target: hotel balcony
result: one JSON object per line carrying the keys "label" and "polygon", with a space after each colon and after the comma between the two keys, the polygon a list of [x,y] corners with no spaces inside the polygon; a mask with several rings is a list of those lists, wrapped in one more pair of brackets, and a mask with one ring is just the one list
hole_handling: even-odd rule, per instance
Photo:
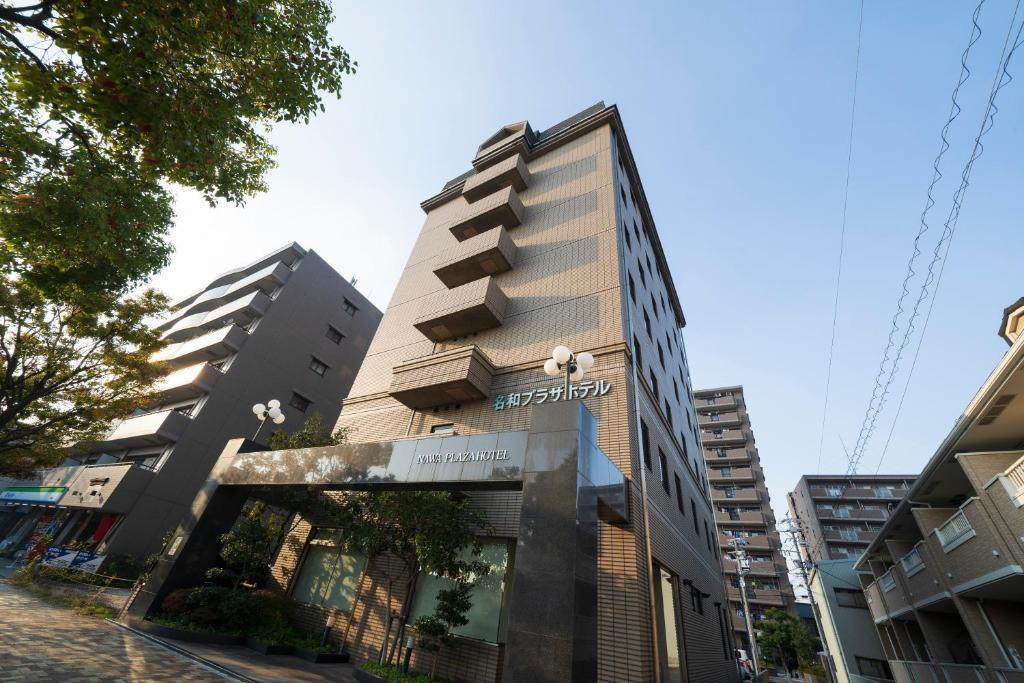
{"label": "hotel balcony", "polygon": [[248,332],[235,324],[231,324],[188,340],[169,345],[155,355],[153,360],[164,361],[174,367],[185,367],[202,361],[222,359],[239,350],[248,337]]}
{"label": "hotel balcony", "polygon": [[494,275],[510,270],[515,262],[517,248],[504,227],[499,227],[463,241],[439,263],[433,272],[449,289],[489,276]]}
{"label": "hotel balcony", "polygon": [[867,586],[864,590],[865,598],[868,604],[868,608],[875,623],[880,623],[888,620],[888,615],[885,602],[882,597],[882,589],[879,584],[880,578]]}
{"label": "hotel balcony", "polygon": [[176,302],[174,308],[181,309],[192,305],[199,298],[209,291],[238,281],[245,278],[249,275],[265,269],[278,263],[282,263],[287,267],[294,269],[308,251],[296,243],[292,242],[252,263],[244,266],[227,271],[208,284],[201,290]]}
{"label": "hotel balcony", "polygon": [[705,398],[694,398],[695,409],[700,413],[728,411],[735,411],[738,406],[736,399],[731,397]]}
{"label": "hotel balcony", "polygon": [[71,508],[81,508],[116,514],[124,514],[129,512],[155,475],[155,471],[151,468],[132,462],[78,466],[65,494],[60,500],[59,505]]}
{"label": "hotel balcony", "polygon": [[889,618],[898,618],[911,610],[911,601],[905,588],[898,563],[880,576],[877,582],[881,590],[886,613]]}
{"label": "hotel balcony", "polygon": [[271,303],[271,299],[261,291],[256,291],[232,301],[210,311],[193,314],[182,318],[164,332],[163,337],[172,342],[178,342],[186,339],[198,330],[213,330],[231,323],[244,327],[265,313]]}
{"label": "hotel balcony", "polygon": [[717,483],[734,481],[747,482],[753,482],[756,477],[754,471],[749,467],[730,467],[728,475],[713,463],[708,463],[708,477],[710,482]]}
{"label": "hotel balcony", "polygon": [[[697,413],[698,423],[702,428],[711,429],[719,427],[729,427],[738,426],[743,423],[741,416],[736,412],[729,412],[721,411],[717,412],[711,411],[707,413]],[[712,420],[712,415],[718,418]]]}
{"label": "hotel balcony", "polygon": [[743,510],[733,513],[715,510],[715,520],[717,524],[737,524],[744,523],[765,524],[766,520],[762,511],[758,510]]}
{"label": "hotel balcony", "polygon": [[875,488],[850,487],[842,486],[838,495],[829,491],[830,487],[818,486],[810,486],[809,491],[812,498],[817,499],[840,500],[877,500],[881,502],[890,502],[894,503],[906,495],[908,489],[900,487],[889,487],[889,493],[883,494],[876,492]]}
{"label": "hotel balcony", "polygon": [[712,500],[716,503],[741,502],[759,502],[761,498],[759,491],[752,487],[748,488],[738,488],[733,491],[732,495],[727,495],[725,490],[713,487],[712,490]]}
{"label": "hotel balcony", "polygon": [[500,326],[503,321],[506,304],[506,297],[491,276],[431,296],[425,301],[420,316],[414,321],[414,326],[430,340],[437,342]]}
{"label": "hotel balcony", "polygon": [[702,427],[702,443],[707,448],[713,448],[717,446],[728,445],[736,445],[745,444],[749,438],[743,429],[735,429],[725,428],[720,435],[716,435],[714,431],[719,428]]}
{"label": "hotel balcony", "polygon": [[921,541],[899,559],[895,570],[900,576],[907,593],[908,599],[915,607],[921,608],[949,598],[949,594],[945,591],[940,577],[936,571],[937,562],[930,556],[928,547]]}
{"label": "hotel balcony", "polygon": [[871,531],[864,529],[848,528],[837,530],[825,530],[824,535],[825,539],[834,543],[852,543],[867,544],[877,536],[878,531]]}
{"label": "hotel balcony", "polygon": [[209,289],[198,295],[188,306],[182,306],[173,315],[156,328],[164,332],[184,317],[209,311],[225,304],[228,300],[259,291],[269,295],[278,287],[284,284],[292,273],[291,268],[283,263],[277,262],[233,282]]}
{"label": "hotel balcony", "polygon": [[164,410],[128,418],[116,424],[101,442],[108,450],[115,448],[134,448],[176,442],[192,421],[191,416],[176,410]]}
{"label": "hotel balcony", "polygon": [[223,373],[205,361],[171,372],[159,381],[154,388],[154,400],[164,404],[182,401],[192,398],[197,398],[210,392]]}
{"label": "hotel balcony", "polygon": [[468,202],[475,202],[507,187],[512,187],[518,192],[522,192],[528,184],[531,177],[521,153],[515,155],[493,165],[478,173],[467,178],[463,185],[462,193]]}
{"label": "hotel balcony", "polygon": [[502,226],[508,229],[518,226],[522,220],[524,209],[516,191],[513,187],[507,187],[468,205],[455,219],[449,229],[458,241],[463,241],[483,232]]}
{"label": "hotel balcony", "polygon": [[467,346],[406,361],[394,368],[389,394],[398,401],[413,409],[425,409],[447,404],[467,402],[486,398],[489,392],[494,368],[485,355],[475,346]]}

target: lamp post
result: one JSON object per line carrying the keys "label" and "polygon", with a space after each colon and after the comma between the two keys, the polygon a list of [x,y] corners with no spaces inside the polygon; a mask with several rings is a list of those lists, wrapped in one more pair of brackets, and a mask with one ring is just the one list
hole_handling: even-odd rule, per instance
{"label": "lamp post", "polygon": [[551,358],[547,359],[544,364],[544,370],[547,375],[555,377],[564,372],[564,394],[566,401],[569,397],[570,381],[580,381],[588,370],[592,368],[594,361],[592,354],[585,352],[574,354],[567,346],[559,345],[553,349]]}
{"label": "lamp post", "polygon": [[280,408],[280,401],[276,399],[272,399],[265,405],[259,402],[253,406],[252,410],[260,422],[260,424],[251,440],[256,441],[261,430],[268,419],[275,424],[281,424],[285,421],[285,417]]}

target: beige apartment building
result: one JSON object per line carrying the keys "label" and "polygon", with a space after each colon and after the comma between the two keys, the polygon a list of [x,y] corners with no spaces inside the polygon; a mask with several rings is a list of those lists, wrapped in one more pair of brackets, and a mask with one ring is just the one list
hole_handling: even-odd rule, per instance
{"label": "beige apartment building", "polygon": [[914,681],[1018,683],[1024,680],[1024,548],[1024,384],[1024,303],[1022,299],[1005,311],[999,333],[1011,346],[968,404],[963,413],[857,563],[857,569],[868,574],[862,581],[868,606],[894,677],[900,683]]}
{"label": "beige apartment building", "polygon": [[861,589],[860,576],[854,566],[856,560],[880,532],[883,525],[914,479],[914,475],[804,475],[787,497],[791,514],[798,522],[802,538],[801,553],[807,567],[807,588],[812,598],[822,637],[831,656],[831,666],[838,683],[869,683],[878,679],[891,680],[891,674]]}
{"label": "beige apartment building", "polygon": [[[318,486],[325,489],[427,487],[464,492],[487,516],[494,528],[481,540],[492,570],[454,644],[441,653],[436,674],[453,680],[518,682],[613,681],[713,683],[737,680],[731,621],[711,500],[699,455],[700,444],[681,329],[686,322],[617,107],[600,103],[543,131],[524,121],[502,127],[469,154],[472,168],[422,203],[425,222],[339,418],[351,443],[338,447],[276,453],[246,452],[233,441],[194,509],[195,522],[179,530],[177,557],[167,556],[131,610],[144,615],[170,590],[196,580],[197,557],[216,557],[215,539],[253,484]],[[391,581],[393,599],[387,603],[388,567],[384,561],[365,563],[330,544],[331,532],[304,523],[284,546],[274,568],[278,587],[300,603],[310,629],[331,628],[329,637],[357,662],[376,658],[385,642],[401,648],[406,640],[393,635],[430,609],[436,578],[404,575]],[[568,386],[542,369],[556,345],[594,355],[594,365]],[[429,670],[430,660],[413,651],[412,668]],[[408,612],[400,612],[406,594],[414,595]],[[327,581],[327,593],[309,590]],[[401,623],[389,628],[389,613]]]}
{"label": "beige apartment building", "polygon": [[753,435],[742,385],[694,391],[698,423],[704,445],[703,452],[718,532],[717,539],[723,556],[736,646],[749,651],[749,641],[741,598],[735,548],[737,541],[747,554],[751,566],[746,577],[746,590],[752,621],[756,625],[770,608],[778,608],[795,613],[795,599],[759,455]]}

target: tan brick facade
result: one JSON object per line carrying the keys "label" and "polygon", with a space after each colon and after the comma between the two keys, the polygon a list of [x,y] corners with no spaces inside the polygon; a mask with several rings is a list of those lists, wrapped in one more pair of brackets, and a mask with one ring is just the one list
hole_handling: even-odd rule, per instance
{"label": "tan brick facade", "polygon": [[[673,615],[680,627],[680,665],[688,682],[735,681],[736,673],[720,608],[727,603],[710,499],[702,467],[690,456],[700,451],[681,330],[684,320],[616,109],[599,107],[541,134],[519,132],[483,147],[473,164],[484,177],[471,182],[473,203],[461,193],[461,180],[424,203],[427,217],[338,422],[353,442],[391,441],[430,434],[433,426],[450,425],[460,435],[527,429],[532,406],[508,404],[509,394],[524,403],[544,401],[541,391],[558,390],[562,383],[543,374],[542,365],[557,344],[592,353],[597,361],[584,380],[606,386],[606,392],[581,399],[597,420],[598,445],[631,482],[633,515],[628,526],[601,525],[598,540],[598,679],[602,681],[652,681],[656,678],[645,518],[651,527],[650,561],[672,573],[678,593]],[[500,216],[514,261],[507,270],[449,289],[434,272],[483,230],[498,230],[480,216]],[[356,660],[370,658],[380,645],[384,609],[379,577],[371,566],[362,579],[366,596],[353,610],[360,640],[348,639]],[[444,655],[439,673],[461,680],[498,680],[505,652],[500,644],[466,642],[456,655]],[[480,503],[502,535],[518,534],[518,520],[498,496]],[[440,306],[457,325],[472,325],[477,331],[452,338],[423,317]],[[453,292],[473,287],[486,289],[489,311],[469,310],[482,296],[453,302]],[[437,404],[434,399],[453,386],[467,390],[469,398]],[[447,367],[434,378],[420,367],[436,355]],[[470,371],[465,348],[474,347],[487,362]],[[486,372],[492,372],[486,399],[471,396],[487,383]],[[400,393],[411,386],[419,393],[415,401]],[[511,600],[530,599],[511,586]],[[313,612],[309,623],[323,623],[327,617]],[[506,653],[510,656],[541,657],[543,653]],[[433,381],[438,393],[421,393]],[[492,304],[503,296],[501,315]],[[295,557],[282,557],[282,563],[294,566]]]}

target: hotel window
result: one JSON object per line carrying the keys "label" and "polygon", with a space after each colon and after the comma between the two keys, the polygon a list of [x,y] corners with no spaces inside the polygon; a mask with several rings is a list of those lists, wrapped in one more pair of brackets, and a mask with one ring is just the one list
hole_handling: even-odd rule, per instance
{"label": "hotel window", "polygon": [[633,223],[633,228],[638,244],[638,245],[642,245],[642,241],[641,234],[638,228],[637,222],[634,218]]}
{"label": "hotel window", "polygon": [[695,501],[691,498],[691,514],[693,521],[694,532],[699,535],[699,527],[698,523],[696,505]]}
{"label": "hotel window", "polygon": [[659,358],[660,364],[664,370],[665,364],[665,360],[663,348],[659,340],[657,343],[657,347]]}
{"label": "hotel window", "polygon": [[835,587],[834,589],[837,604],[842,607],[868,609],[868,606],[863,591],[857,590]]}
{"label": "hotel window", "polygon": [[651,322],[645,306],[643,309],[643,316],[645,325],[645,329],[649,339],[653,339],[651,328]]}
{"label": "hotel window", "polygon": [[660,566],[656,566],[656,574],[654,587],[657,637],[659,641],[659,664],[661,679],[665,683],[682,683],[682,663],[676,609],[679,599],[676,577]]}
{"label": "hotel window", "polygon": [[708,552],[713,552],[711,540],[711,537],[707,520],[704,520],[704,527],[705,537],[707,545]]}
{"label": "hotel window", "polygon": [[347,298],[343,298],[343,306],[344,310],[348,315],[353,316],[358,312],[358,308],[349,300]]}
{"label": "hotel window", "polygon": [[656,376],[653,367],[649,369],[649,377],[651,381],[652,390],[656,401],[660,401],[660,396],[658,384]]}
{"label": "hotel window", "polygon": [[344,611],[350,608],[354,599],[365,562],[365,558],[359,553],[347,553],[332,545],[311,544],[307,550],[293,588],[292,597],[295,601]]}
{"label": "hotel window", "polygon": [[332,342],[336,344],[340,344],[343,339],[345,338],[342,332],[332,325],[328,325],[327,331],[325,336]]}
{"label": "hotel window", "polygon": [[679,390],[677,381],[673,377],[673,384],[674,392],[677,402],[681,402]]}
{"label": "hotel window", "polygon": [[319,376],[324,376],[329,367],[329,366],[324,363],[315,357],[312,357],[309,365],[309,369]]}
{"label": "hotel window", "polygon": [[725,659],[731,659],[726,633],[726,619],[724,607],[721,606],[721,603],[715,603],[718,619],[720,631],[720,635],[723,651],[723,655]]}
{"label": "hotel window", "polygon": [[[489,565],[489,572],[480,578],[471,578],[471,583],[480,582],[479,589],[472,592],[472,605],[466,615],[468,623],[453,629],[452,634],[492,643],[501,642],[504,635],[503,603],[507,584],[506,577],[510,576],[512,571],[508,540],[484,540],[482,544],[482,553],[474,557],[471,548],[465,548],[462,553],[462,559],[467,562],[482,562]],[[443,578],[423,572],[419,575],[407,623],[414,623],[418,617],[433,614],[440,591],[454,587],[452,579]]]}
{"label": "hotel window", "polygon": [[652,310],[657,321],[659,318],[657,301],[654,296],[653,292],[649,294],[652,305]]}
{"label": "hotel window", "polygon": [[312,401],[305,397],[297,393],[293,393],[289,402],[290,406],[304,413],[312,403]]}
{"label": "hotel window", "polygon": [[[716,399],[714,398],[707,398],[704,403],[708,406],[712,406],[716,405]],[[680,369],[680,373],[682,372]]]}
{"label": "hotel window", "polygon": [[634,305],[637,303],[636,298],[636,293],[635,284],[631,274],[627,274],[628,280],[628,286],[631,299]]}
{"label": "hotel window", "polygon": [[626,196],[625,191],[621,184],[620,185],[620,194],[623,204],[624,208],[628,208],[628,202]]}
{"label": "hotel window", "polygon": [[673,474],[676,492],[676,497],[677,507],[680,513],[685,517],[685,504],[684,497],[681,485],[681,481],[678,474]]}
{"label": "hotel window", "polygon": [[736,498],[736,486],[727,486],[722,489],[726,498]]}
{"label": "hotel window", "polygon": [[648,470],[652,470],[649,431],[645,422],[641,421],[641,440],[644,464]]}
{"label": "hotel window", "polygon": [[638,273],[639,273],[642,285],[645,287],[647,286],[645,275],[642,263],[638,261]]}
{"label": "hotel window", "polygon": [[668,397],[665,397],[664,402],[664,406],[665,414],[669,423],[670,429],[674,429],[674,424],[672,412],[669,404]]}
{"label": "hotel window", "polygon": [[654,273],[649,257],[649,255],[645,254],[645,258],[647,265],[648,272],[652,274],[652,277]]}
{"label": "hotel window", "polygon": [[691,413],[687,410],[686,412],[688,427],[691,432],[693,431],[693,427],[692,420],[690,414]]}
{"label": "hotel window", "polygon": [[442,435],[455,433],[455,428],[453,423],[447,423],[443,424],[433,425],[430,430],[430,434],[442,434]]}
{"label": "hotel window", "polygon": [[627,246],[630,251],[632,248],[632,244],[628,228],[624,223],[623,228],[625,240]]}
{"label": "hotel window", "polygon": [[855,656],[855,660],[860,674],[864,676],[876,679],[891,680],[893,678],[890,667],[887,661],[859,656]]}
{"label": "hotel window", "polygon": [[724,478],[731,478],[731,467],[723,467],[718,469],[720,476]]}
{"label": "hotel window", "polygon": [[668,471],[667,459],[665,454],[661,448],[659,448],[659,463],[661,471],[661,480],[665,492],[670,494],[670,487]]}
{"label": "hotel window", "polygon": [[633,341],[633,350],[635,354],[636,365],[640,374],[642,374],[643,367],[643,363],[641,347],[639,342],[636,336],[634,334]]}
{"label": "hotel window", "polygon": [[718,458],[723,458],[727,457],[727,450],[723,447],[715,448],[715,453]]}
{"label": "hotel window", "polygon": [[717,429],[712,432],[714,438],[719,439],[723,438],[723,434],[724,430],[722,429]]}
{"label": "hotel window", "polygon": [[709,421],[712,422],[719,422],[720,420],[720,414],[718,413],[713,413],[709,415]]}
{"label": "hotel window", "polygon": [[826,494],[830,497],[841,497],[843,494],[843,490],[842,486],[832,485],[826,486]]}

